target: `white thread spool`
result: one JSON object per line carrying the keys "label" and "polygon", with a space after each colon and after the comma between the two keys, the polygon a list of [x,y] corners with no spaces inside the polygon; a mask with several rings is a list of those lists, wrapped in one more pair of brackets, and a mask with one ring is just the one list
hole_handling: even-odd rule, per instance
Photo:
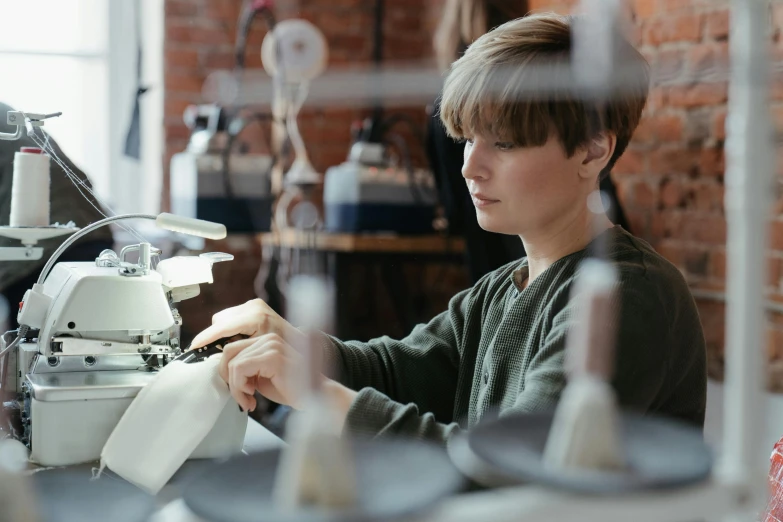
{"label": "white thread spool", "polygon": [[22,147],[20,151],[15,153],[13,175],[12,196],[10,218],[10,227],[46,227],[50,225],[50,157],[37,147]]}

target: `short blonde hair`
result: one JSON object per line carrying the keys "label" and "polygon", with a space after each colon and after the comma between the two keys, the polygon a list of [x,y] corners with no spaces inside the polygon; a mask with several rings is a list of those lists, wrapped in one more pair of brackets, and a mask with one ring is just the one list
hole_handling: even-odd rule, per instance
{"label": "short blonde hair", "polygon": [[[624,38],[620,38],[618,53],[622,63],[618,77],[622,81],[620,87],[613,87],[604,101],[584,96],[585,92],[574,88],[573,75],[562,73],[569,70],[571,47],[571,28],[574,18],[545,13],[514,20],[502,25],[476,40],[459,60],[453,63],[446,79],[441,100],[440,116],[449,135],[457,139],[478,134],[495,136],[521,146],[541,146],[553,135],[557,137],[570,157],[602,132],[610,132],[616,136],[616,150],[602,174],[606,175],[625,150],[640,120],[649,93],[649,67],[643,56]],[[552,89],[552,79],[557,79],[557,88]]]}

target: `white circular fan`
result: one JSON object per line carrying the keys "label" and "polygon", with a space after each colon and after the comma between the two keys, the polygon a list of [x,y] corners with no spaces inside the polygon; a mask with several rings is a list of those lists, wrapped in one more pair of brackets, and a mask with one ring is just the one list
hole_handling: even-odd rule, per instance
{"label": "white circular fan", "polygon": [[[273,30],[263,40],[261,53],[264,69],[272,76],[276,76],[279,70],[287,83],[302,83],[310,81],[320,75],[326,67],[328,58],[327,42],[322,32],[315,26],[306,20],[296,19],[291,19],[278,22]],[[279,65],[278,61],[282,61],[282,69]]]}

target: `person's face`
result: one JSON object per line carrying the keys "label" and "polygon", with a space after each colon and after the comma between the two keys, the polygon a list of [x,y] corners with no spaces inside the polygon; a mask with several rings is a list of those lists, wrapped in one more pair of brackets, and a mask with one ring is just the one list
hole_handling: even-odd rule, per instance
{"label": "person's face", "polygon": [[479,226],[488,231],[521,236],[543,230],[553,223],[571,216],[581,208],[585,208],[587,196],[596,187],[597,172],[588,147],[579,150],[569,159],[557,138],[551,137],[543,146],[531,147],[519,147],[498,140],[491,136],[473,136],[465,145],[462,174],[465,179],[475,207]]}

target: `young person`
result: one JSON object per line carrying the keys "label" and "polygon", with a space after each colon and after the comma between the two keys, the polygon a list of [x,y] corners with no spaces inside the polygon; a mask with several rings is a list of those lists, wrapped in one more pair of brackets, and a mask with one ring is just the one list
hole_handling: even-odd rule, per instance
{"label": "young person", "polygon": [[[488,273],[512,261],[522,258],[525,254],[523,246],[516,235],[501,234],[486,230],[479,225],[472,200],[461,173],[465,141],[452,139],[440,119],[439,100],[435,100],[427,129],[427,152],[430,165],[436,179],[440,200],[449,223],[449,232],[464,237],[466,245],[465,260],[472,285]],[[491,29],[528,13],[528,2],[524,0],[446,0],[433,43],[438,65],[442,70],[447,71],[452,63],[459,58],[470,44]],[[600,188],[609,197],[612,221],[630,231],[610,175],[600,180]]]}
{"label": "young person", "polygon": [[[574,301],[570,291],[581,262],[599,239],[619,273],[619,314],[608,320],[618,330],[614,384],[620,406],[703,424],[706,398],[705,344],[696,306],[681,273],[644,242],[601,216],[598,222],[587,206],[588,197],[625,149],[641,117],[648,92],[648,68],[642,56],[626,42],[621,50],[632,66],[631,85],[611,95],[606,104],[598,105],[565,88],[542,98],[523,95],[541,77],[533,69],[567,61],[571,44],[571,18],[547,14],[510,21],[476,40],[450,69],[443,92],[441,117],[450,135],[466,141],[463,174],[474,204],[478,223],[486,230],[520,236],[528,256],[494,271],[452,299],[447,310],[399,341],[384,337],[365,342],[345,342],[323,334],[324,355],[337,371],[333,378],[324,378],[324,390],[340,406],[346,432],[362,436],[409,435],[445,443],[453,432],[473,426],[488,413],[531,412],[554,408],[565,385],[564,347],[574,316]],[[237,333],[251,337],[226,346],[220,369],[239,405],[252,410],[255,390],[276,402],[301,407],[291,375],[301,367],[299,354],[288,344],[305,335],[257,300],[216,314],[212,326],[194,338],[194,348]]]}

